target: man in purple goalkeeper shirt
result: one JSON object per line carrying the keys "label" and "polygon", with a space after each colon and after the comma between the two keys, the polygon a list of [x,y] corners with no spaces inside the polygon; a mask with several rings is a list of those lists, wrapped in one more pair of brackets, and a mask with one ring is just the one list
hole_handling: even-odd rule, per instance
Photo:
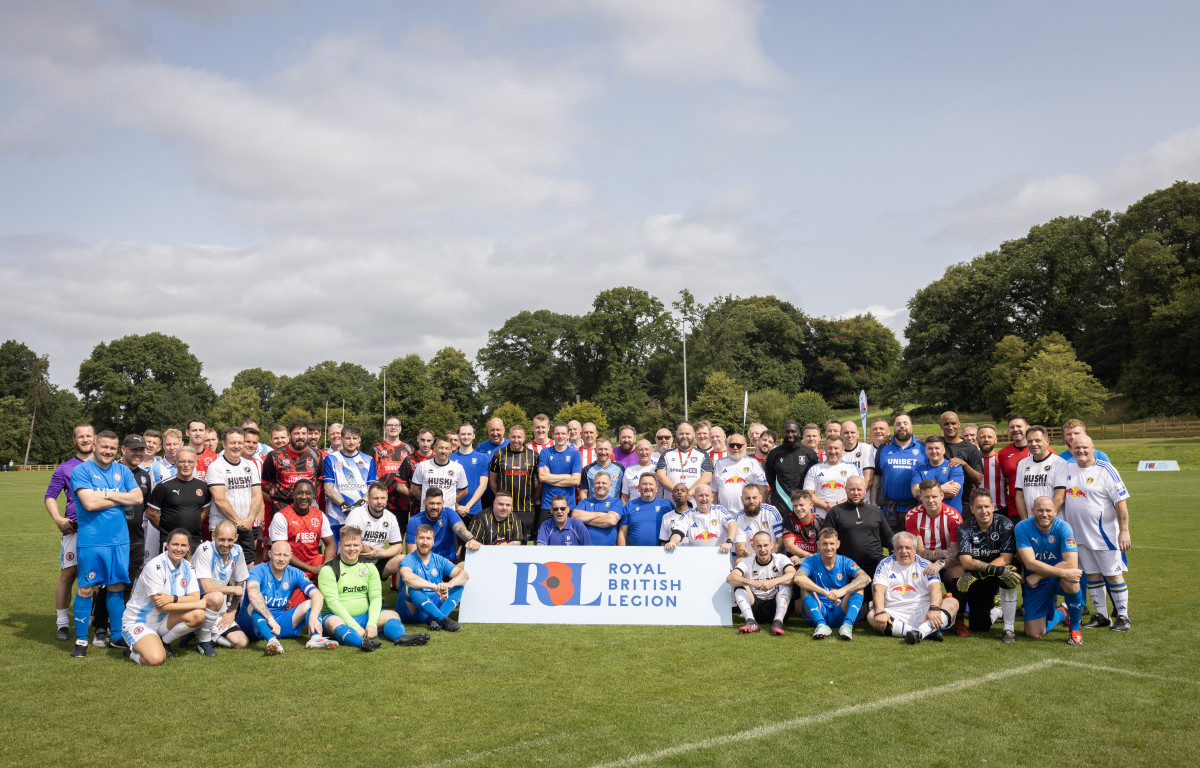
{"label": "man in purple goalkeeper shirt", "polygon": [[[56,639],[63,642],[69,639],[71,592],[77,573],[76,542],[76,520],[75,501],[70,484],[71,473],[76,467],[89,459],[94,449],[95,437],[94,428],[87,423],[75,426],[73,433],[73,442],[77,453],[55,469],[45,495],[45,507],[55,525],[62,535],[60,546],[60,575],[55,591],[56,623]],[[59,510],[57,500],[64,491],[66,495],[65,517]]]}

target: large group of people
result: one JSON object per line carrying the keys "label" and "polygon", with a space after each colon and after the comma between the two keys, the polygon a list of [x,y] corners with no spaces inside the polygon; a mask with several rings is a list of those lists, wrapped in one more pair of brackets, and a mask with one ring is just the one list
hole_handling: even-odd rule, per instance
{"label": "large group of people", "polygon": [[[741,433],[702,421],[656,430],[651,441],[624,424],[613,441],[590,423],[556,423],[541,413],[532,420],[532,434],[493,417],[481,443],[470,424],[443,435],[422,427],[413,446],[402,441],[399,417],[385,419],[384,439],[364,451],[359,427],[333,424],[322,447],[320,425],[299,419],[263,434],[252,420],[218,433],[198,418],[183,427],[123,436],[78,424],[73,435],[76,454],[55,470],[44,501],[61,538],[55,636],[81,658],[91,646],[119,648],[138,664],[161,665],[180,640],[206,656],[260,642],[269,656],[284,653],[283,639],[301,638],[310,649],[379,649],[381,636],[397,646],[424,646],[430,632],[409,633],[405,624],[454,633],[461,627],[453,617],[467,581],[466,554],[483,546],[712,546],[728,554],[733,601],[744,619],[738,632],[783,634],[789,614],[808,623],[814,639],[852,640],[857,620],[908,643],[987,631],[1002,622],[1001,642],[1015,643],[1018,613],[1027,637],[1038,638],[1065,622],[1069,644],[1080,645],[1084,628],[1130,629],[1125,552],[1130,546],[1126,487],[1077,419],[1063,425],[1066,451],[1053,453],[1047,429],[1014,415],[1006,424],[1011,443],[1000,447],[996,425],[963,424],[949,411],[940,418],[940,433],[917,438],[908,414],[872,421],[865,441],[854,421],[805,424],[786,420],[778,433],[757,422]],[[391,609],[383,602],[387,584],[397,592]],[[1090,597],[1093,617],[1082,623]]]}

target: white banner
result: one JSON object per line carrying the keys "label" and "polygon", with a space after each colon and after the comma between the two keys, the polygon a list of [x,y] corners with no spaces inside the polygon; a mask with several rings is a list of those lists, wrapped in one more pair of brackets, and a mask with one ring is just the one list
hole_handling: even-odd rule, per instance
{"label": "white banner", "polygon": [[1138,467],[1138,471],[1181,471],[1177,461],[1173,460],[1164,460],[1162,461],[1140,461]]}
{"label": "white banner", "polygon": [[714,547],[680,547],[669,553],[661,547],[571,546],[486,546],[468,554],[465,566],[470,578],[465,588],[460,612],[463,623],[502,623],[732,626],[731,589],[725,581],[729,571],[729,558]]}

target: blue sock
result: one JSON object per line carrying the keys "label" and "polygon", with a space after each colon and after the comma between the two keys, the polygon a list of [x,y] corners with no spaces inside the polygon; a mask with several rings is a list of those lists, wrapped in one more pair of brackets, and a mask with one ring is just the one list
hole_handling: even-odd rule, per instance
{"label": "blue sock", "polygon": [[1066,618],[1064,611],[1065,606],[1060,605],[1056,607],[1047,620],[1045,631],[1048,634],[1055,626]]}
{"label": "blue sock", "polygon": [[1081,631],[1081,620],[1083,604],[1083,591],[1081,590],[1073,594],[1066,596],[1066,601],[1069,625],[1072,631]]}
{"label": "blue sock", "polygon": [[850,596],[847,607],[845,622],[852,625],[858,618],[864,599],[863,593],[856,593]]}
{"label": "blue sock", "polygon": [[414,603],[422,617],[423,621],[440,621],[448,617],[449,611],[443,611],[443,607],[434,592],[430,590],[410,590],[410,598],[414,599]]}
{"label": "blue sock", "polygon": [[277,639],[271,630],[267,619],[262,616],[257,612],[252,612],[250,615],[254,627],[258,635],[264,640],[268,641],[272,639]]}
{"label": "blue sock", "polygon": [[333,630],[332,634],[335,640],[344,645],[349,645],[362,648],[362,637],[346,624],[341,624]]}
{"label": "blue sock", "polygon": [[385,637],[390,641],[395,641],[406,634],[403,623],[398,619],[389,619],[384,626],[383,632]]}
{"label": "blue sock", "polygon": [[809,593],[803,597],[803,603],[813,624],[820,625],[826,623],[822,604],[815,594]]}
{"label": "blue sock", "polygon": [[86,597],[76,594],[73,604],[73,612],[76,640],[86,642],[88,637],[89,624],[92,612],[92,599],[90,596]]}
{"label": "blue sock", "polygon": [[462,585],[449,590],[448,597],[442,604],[442,608],[447,617],[455,610],[460,603],[464,588]]}
{"label": "blue sock", "polygon": [[124,591],[120,592],[107,591],[106,600],[106,606],[108,610],[110,627],[110,634],[114,639],[120,637],[122,629],[123,619],[123,613],[125,608]]}

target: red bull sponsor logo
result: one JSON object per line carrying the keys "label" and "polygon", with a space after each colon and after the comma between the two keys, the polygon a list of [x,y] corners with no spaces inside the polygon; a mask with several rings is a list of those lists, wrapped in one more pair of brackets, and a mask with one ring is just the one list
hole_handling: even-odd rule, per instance
{"label": "red bull sponsor logo", "polygon": [[693,537],[695,541],[705,542],[717,539],[717,534],[709,531],[703,531],[698,533]]}
{"label": "red bull sponsor logo", "polygon": [[824,483],[820,486],[821,490],[830,491],[834,491],[844,489],[844,484],[835,480],[831,480],[831,481]]}
{"label": "red bull sponsor logo", "polygon": [[745,484],[748,482],[745,478],[738,476],[733,476],[726,479],[725,482],[726,485],[732,485]]}
{"label": "red bull sponsor logo", "polygon": [[1087,493],[1083,489],[1076,487],[1066,488],[1065,493],[1069,496],[1078,498],[1087,496]]}
{"label": "red bull sponsor logo", "polygon": [[916,593],[917,591],[916,587],[908,583],[904,583],[891,588],[889,591],[897,594]]}

